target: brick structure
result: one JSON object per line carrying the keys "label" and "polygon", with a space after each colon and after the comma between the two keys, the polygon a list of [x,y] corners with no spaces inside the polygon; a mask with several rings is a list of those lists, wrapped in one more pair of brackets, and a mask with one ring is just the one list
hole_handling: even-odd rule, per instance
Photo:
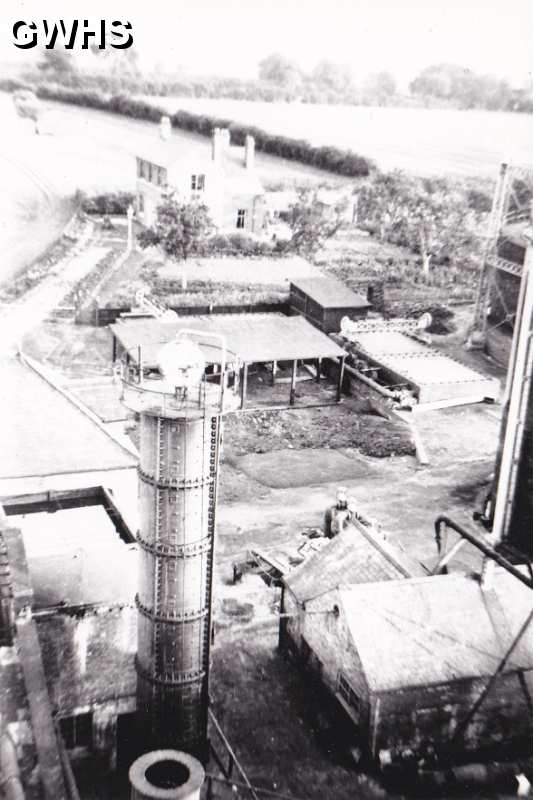
{"label": "brick structure", "polygon": [[505,571],[497,569],[492,590],[484,590],[476,580],[461,574],[396,580],[387,575],[380,583],[341,584],[344,573],[342,562],[338,564],[337,581],[329,591],[310,591],[306,600],[284,593],[284,610],[296,615],[286,622],[282,640],[311,677],[309,684],[322,689],[337,717],[344,748],[358,746],[371,760],[378,761],[384,756],[421,758],[431,749],[454,757],[498,748],[510,750],[525,745],[533,730],[529,708],[533,674],[533,629],[525,633],[496,684],[452,750],[452,738],[503,657],[531,608],[530,590]]}

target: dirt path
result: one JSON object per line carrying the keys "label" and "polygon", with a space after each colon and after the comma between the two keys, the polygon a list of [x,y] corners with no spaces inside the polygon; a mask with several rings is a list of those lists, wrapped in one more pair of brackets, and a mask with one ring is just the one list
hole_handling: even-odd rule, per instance
{"label": "dirt path", "polygon": [[75,285],[93,269],[95,265],[106,253],[108,249],[90,243],[93,230],[92,223],[87,223],[81,236],[73,250],[53,268],[52,273],[34,288],[23,295],[20,299],[5,307],[0,312],[0,355],[4,355],[13,351],[28,332],[44,320],[48,313],[53,310]]}

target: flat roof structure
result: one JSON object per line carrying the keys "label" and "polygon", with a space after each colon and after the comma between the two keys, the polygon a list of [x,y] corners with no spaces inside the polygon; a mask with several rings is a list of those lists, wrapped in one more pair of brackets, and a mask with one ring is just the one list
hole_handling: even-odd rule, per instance
{"label": "flat roof structure", "polygon": [[344,308],[350,307],[357,308],[370,308],[371,305],[366,298],[356,293],[340,281],[331,277],[318,277],[314,278],[309,278],[292,280],[290,284],[325,309]]}
{"label": "flat roof structure", "polygon": [[43,608],[128,603],[133,605],[137,582],[137,545],[124,542],[120,537],[111,519],[101,505],[65,509],[59,508],[54,514],[45,511],[10,517],[9,523],[21,530],[34,595],[33,608],[38,609]]}
{"label": "flat roof structure", "polygon": [[156,367],[159,348],[176,337],[179,331],[187,328],[225,335],[228,350],[236,354],[243,363],[264,363],[269,362],[342,357],[346,354],[337,344],[301,317],[290,317],[275,313],[259,313],[255,314],[219,314],[184,317],[177,322],[168,323],[146,318],[121,320],[110,326],[112,331],[124,349],[135,355],[135,348],[141,346],[144,365]]}
{"label": "flat roof structure", "polygon": [[0,361],[0,408],[2,412],[0,423],[0,479],[5,479],[133,468],[137,462],[136,458],[108,434],[95,421],[85,414],[61,392],[19,359],[12,358]]}
{"label": "flat roof structure", "polygon": [[354,324],[350,337],[353,347],[362,358],[370,360],[371,365],[380,370],[386,381],[395,386],[404,386],[414,393],[419,403],[447,403],[480,402],[487,398],[495,400],[499,396],[500,387],[497,379],[487,377],[481,373],[444,354],[434,347],[419,340],[407,333],[396,330],[377,327],[373,330],[363,322]]}
{"label": "flat roof structure", "polygon": [[[132,318],[120,319],[110,327],[114,336],[113,357],[117,357],[117,342],[128,355],[131,361],[138,363],[139,349],[144,369],[156,369],[158,365],[158,355],[162,345],[174,339],[181,330],[191,329],[210,334],[219,334],[225,336],[230,360],[234,353],[242,363],[241,408],[245,404],[248,365],[272,363],[274,377],[276,362],[293,362],[289,405],[294,405],[297,362],[306,360],[339,359],[341,365],[338,378],[337,401],[340,400],[344,365],[346,352],[331,339],[300,316],[288,317],[280,313],[260,313],[255,314],[219,314],[184,317],[177,321],[163,322],[153,318]],[[200,343],[208,364],[215,363],[212,359],[213,348]]]}

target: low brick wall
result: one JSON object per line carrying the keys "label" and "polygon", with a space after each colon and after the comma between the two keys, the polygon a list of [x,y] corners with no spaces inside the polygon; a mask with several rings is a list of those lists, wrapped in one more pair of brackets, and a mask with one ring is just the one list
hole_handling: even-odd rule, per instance
{"label": "low brick wall", "polygon": [[[268,313],[281,313],[289,316],[289,303],[259,303],[257,304],[225,305],[186,306],[170,307],[181,317],[215,314]],[[87,312],[86,324],[92,324],[101,327],[114,323],[123,313],[131,312],[132,308],[126,306],[117,308],[95,307]]]}

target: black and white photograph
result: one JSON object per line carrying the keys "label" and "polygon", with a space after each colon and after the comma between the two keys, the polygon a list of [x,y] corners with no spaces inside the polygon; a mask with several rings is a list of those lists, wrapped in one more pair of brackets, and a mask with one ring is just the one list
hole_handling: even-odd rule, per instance
{"label": "black and white photograph", "polygon": [[0,17],[0,800],[505,800],[533,797],[533,4],[531,0],[189,0],[3,0]]}

